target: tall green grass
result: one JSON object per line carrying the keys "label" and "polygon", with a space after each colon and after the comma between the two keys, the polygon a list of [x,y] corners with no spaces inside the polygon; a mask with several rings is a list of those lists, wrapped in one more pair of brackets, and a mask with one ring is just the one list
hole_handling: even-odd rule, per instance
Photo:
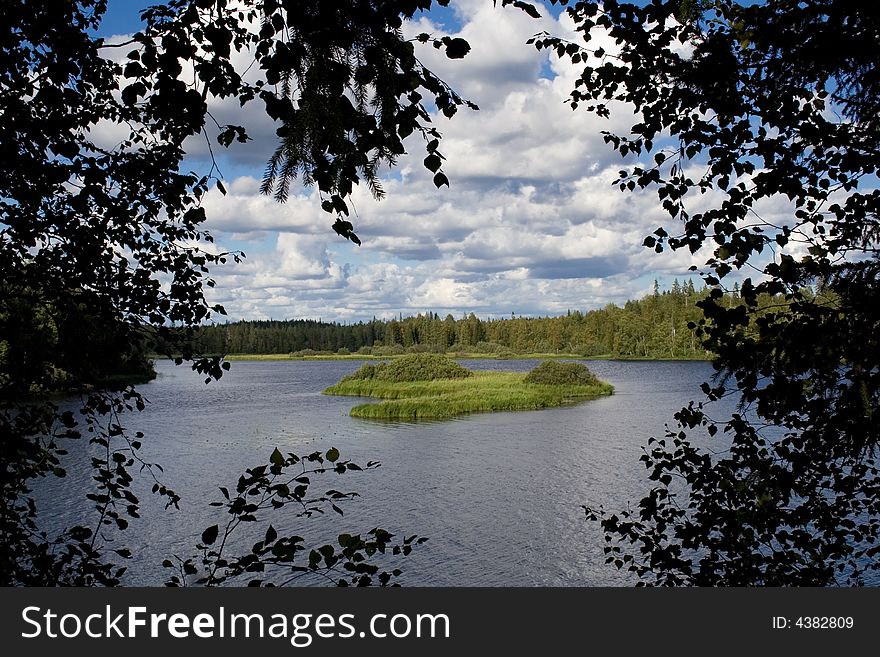
{"label": "tall green grass", "polygon": [[600,381],[590,385],[547,385],[524,383],[525,373],[491,372],[473,372],[472,377],[455,379],[438,379],[430,381],[392,382],[373,379],[354,379],[344,380],[324,390],[324,394],[372,397],[386,401],[355,406],[350,413],[352,417],[407,420],[448,418],[475,412],[528,410],[554,407],[612,394],[613,386]]}

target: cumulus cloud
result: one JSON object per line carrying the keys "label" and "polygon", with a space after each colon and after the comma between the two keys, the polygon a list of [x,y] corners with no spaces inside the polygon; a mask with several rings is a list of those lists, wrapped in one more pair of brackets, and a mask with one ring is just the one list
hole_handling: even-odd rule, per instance
{"label": "cumulus cloud", "polygon": [[321,223],[327,216],[320,208],[320,200],[316,192],[307,190],[300,194],[292,195],[285,204],[280,204],[270,197],[259,193],[260,181],[251,176],[242,176],[228,183],[226,196],[215,188],[206,193],[203,204],[213,230],[233,234],[243,239],[262,238],[266,231],[289,233],[326,233],[326,223]]}
{"label": "cumulus cloud", "polygon": [[[521,12],[480,0],[462,0],[454,5],[459,25],[454,35],[468,39],[473,49],[465,59],[453,61],[428,45],[418,53],[423,62],[481,108],[477,113],[463,108],[454,118],[432,117],[443,138],[444,169],[452,185],[438,190],[422,164],[424,155],[418,135],[411,137],[397,169],[385,173],[386,198],[377,203],[363,187],[353,193],[351,220],[363,244],[359,249],[331,231],[332,218],[320,208],[320,196],[312,189],[297,189],[284,205],[258,193],[262,167],[275,146],[274,127],[257,102],[242,109],[226,100],[211,109],[220,122],[248,124],[255,139],[246,146],[236,145],[223,156],[232,169],[245,175],[228,177],[226,196],[213,189],[204,199],[209,228],[224,247],[246,249],[247,260],[212,271],[217,283],[213,300],[224,304],[232,318],[297,317],[355,320],[422,312],[475,312],[481,316],[561,313],[568,309],[601,307],[646,293],[654,276],[669,281],[706,257],[682,252],[658,255],[640,246],[644,237],[667,220],[653,193],[621,193],[612,185],[622,161],[602,140],[601,130],[625,132],[635,120],[631,108],[618,106],[610,119],[599,119],[583,110],[572,111],[566,103],[579,68],[536,51],[524,42],[538,31],[574,36],[568,17],[531,19]],[[443,31],[428,18],[404,26],[407,35]],[[203,146],[193,141],[192,156],[204,157]],[[614,42],[596,37],[609,53]]]}

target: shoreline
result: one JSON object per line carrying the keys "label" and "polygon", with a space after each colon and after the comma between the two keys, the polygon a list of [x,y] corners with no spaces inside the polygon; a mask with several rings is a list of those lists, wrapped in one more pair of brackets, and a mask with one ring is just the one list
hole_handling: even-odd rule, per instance
{"label": "shoreline", "polygon": [[[578,360],[614,361],[675,362],[711,362],[711,358],[636,357],[616,356],[608,354],[586,356],[582,355],[565,353],[536,353],[501,355],[480,353],[458,352],[449,352],[441,355],[457,360],[530,360],[553,359]],[[353,354],[347,355],[331,354],[300,356],[292,356],[288,354],[230,354],[223,358],[228,361],[337,361],[341,360],[362,361],[380,361],[398,358],[412,354],[397,354],[385,356],[381,356],[362,354]],[[170,360],[166,358],[157,358],[157,360]]]}

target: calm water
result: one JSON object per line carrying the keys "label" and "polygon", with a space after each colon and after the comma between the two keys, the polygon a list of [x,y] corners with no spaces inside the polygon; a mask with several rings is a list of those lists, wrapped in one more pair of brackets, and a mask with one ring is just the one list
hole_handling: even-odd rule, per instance
{"label": "calm water", "polygon": [[[144,488],[142,516],[123,537],[134,553],[126,584],[162,584],[165,573],[157,564],[172,554],[190,555],[202,529],[225,519],[209,502],[219,499],[217,485],[232,487],[244,468],[266,462],[274,447],[301,454],[334,446],[354,462],[380,461],[383,465],[375,471],[314,479],[313,492],[333,488],[360,492],[361,498],[345,504],[345,517],[298,520],[284,510],[271,518],[278,529],[330,539],[340,532],[361,533],[377,525],[397,534],[418,534],[431,539],[400,563],[406,574],[401,582],[410,585],[454,586],[477,585],[574,586],[627,584],[626,577],[604,563],[601,536],[596,527],[585,521],[580,504],[602,504],[613,509],[640,498],[648,488],[639,458],[648,436],[661,434],[675,411],[700,395],[698,386],[713,373],[709,364],[697,362],[588,362],[592,370],[615,386],[615,395],[563,408],[528,412],[479,414],[442,422],[384,423],[349,418],[347,412],[359,399],[321,396],[320,391],[359,367],[358,361],[237,362],[222,380],[206,386],[202,377],[166,361],[158,363],[159,378],[141,389],[150,402],[146,411],[125,417],[127,430],[145,432],[143,454],[164,467],[164,480],[184,497],[180,510],[166,510]],[[72,453],[67,482],[47,481],[40,491],[49,524],[58,527],[87,519],[81,493],[89,484],[84,472],[85,446]],[[471,369],[530,370],[538,361],[461,361]]]}

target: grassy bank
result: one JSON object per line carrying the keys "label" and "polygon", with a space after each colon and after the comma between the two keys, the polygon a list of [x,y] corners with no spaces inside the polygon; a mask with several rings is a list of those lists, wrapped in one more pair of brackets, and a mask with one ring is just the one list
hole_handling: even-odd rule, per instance
{"label": "grassy bank", "polygon": [[323,394],[375,397],[386,401],[355,406],[350,413],[352,417],[383,419],[438,419],[476,412],[530,410],[561,406],[579,401],[612,394],[613,388],[610,384],[599,382],[593,385],[541,385],[524,383],[526,373],[488,372],[474,372],[470,377],[462,379],[437,379],[430,381],[392,382],[373,379],[345,380],[325,390]]}

